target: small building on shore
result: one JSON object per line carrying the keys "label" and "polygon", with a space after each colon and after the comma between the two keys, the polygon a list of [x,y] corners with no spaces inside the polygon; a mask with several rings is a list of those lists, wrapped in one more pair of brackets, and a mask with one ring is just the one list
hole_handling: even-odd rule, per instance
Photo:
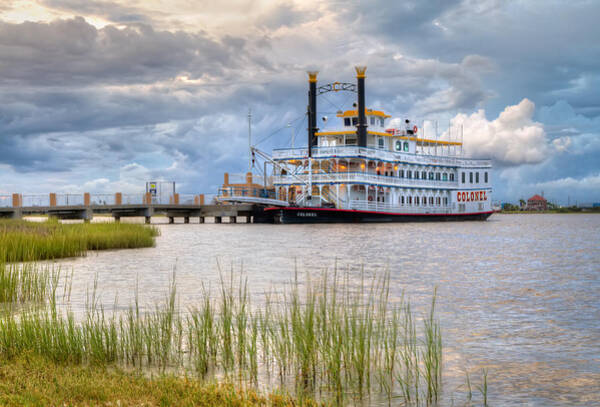
{"label": "small building on shore", "polygon": [[526,210],[533,211],[543,211],[547,210],[547,200],[542,196],[536,194],[527,200]]}

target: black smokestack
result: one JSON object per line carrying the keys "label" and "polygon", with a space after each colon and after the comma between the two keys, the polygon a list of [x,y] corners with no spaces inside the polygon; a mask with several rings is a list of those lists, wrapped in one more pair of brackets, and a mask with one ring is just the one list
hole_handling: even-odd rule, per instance
{"label": "black smokestack", "polygon": [[318,71],[308,71],[309,78],[308,109],[308,156],[311,157],[312,155],[312,147],[317,145],[317,140],[315,134],[318,130],[317,125],[317,112],[316,91],[317,77]]}
{"label": "black smokestack", "polygon": [[367,127],[365,111],[366,110],[365,103],[365,78],[366,66],[356,66],[355,69],[357,74],[358,100],[358,121],[357,130],[358,146],[363,147],[367,147]]}

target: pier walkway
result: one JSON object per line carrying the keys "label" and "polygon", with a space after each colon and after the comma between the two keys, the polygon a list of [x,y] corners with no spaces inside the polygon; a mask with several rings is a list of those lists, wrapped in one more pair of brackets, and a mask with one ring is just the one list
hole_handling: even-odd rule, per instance
{"label": "pier walkway", "polygon": [[144,217],[146,223],[150,223],[153,215],[163,215],[169,217],[169,223],[174,223],[176,218],[183,218],[184,223],[189,223],[191,218],[198,218],[199,223],[204,223],[206,218],[213,218],[215,223],[222,223],[224,219],[228,219],[230,223],[237,223],[238,217],[245,218],[246,223],[251,223],[256,214],[261,212],[265,204],[245,202],[231,202],[223,203],[215,199],[215,195],[192,195],[174,194],[169,197],[169,202],[162,202],[148,193],[144,194],[124,194],[120,193],[110,194],[61,194],[52,193],[45,195],[24,195],[20,194],[0,195],[0,217],[19,219],[24,216],[37,215],[45,215],[62,219],[82,219],[86,222],[90,221],[95,214],[110,214],[117,222],[123,217]]}

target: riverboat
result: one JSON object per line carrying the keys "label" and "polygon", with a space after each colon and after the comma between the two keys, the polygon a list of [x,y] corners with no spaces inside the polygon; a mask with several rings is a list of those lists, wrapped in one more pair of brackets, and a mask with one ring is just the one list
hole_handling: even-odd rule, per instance
{"label": "riverboat", "polygon": [[[255,221],[284,223],[374,222],[486,220],[492,213],[491,160],[466,158],[462,155],[462,139],[452,140],[421,136],[421,130],[407,119],[397,125],[391,125],[391,116],[380,110],[365,107],[365,89],[366,67],[356,67],[356,83],[331,83],[317,87],[317,72],[308,72],[308,133],[307,148],[275,149],[270,156],[252,147],[253,156],[258,154],[273,165],[273,173],[268,188],[271,197],[282,204],[266,207],[262,213],[255,217]],[[321,131],[317,126],[317,96],[327,92],[354,91],[358,96],[353,110],[337,111],[338,126]]]}

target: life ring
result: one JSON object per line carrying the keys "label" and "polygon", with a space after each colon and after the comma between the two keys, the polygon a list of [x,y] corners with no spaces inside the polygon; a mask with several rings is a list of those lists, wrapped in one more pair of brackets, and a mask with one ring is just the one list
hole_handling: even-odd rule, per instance
{"label": "life ring", "polygon": [[369,196],[368,199],[369,202],[373,201],[373,197],[371,196]]}
{"label": "life ring", "polygon": [[413,127],[413,133],[417,133],[418,129],[418,128],[415,124]]}

